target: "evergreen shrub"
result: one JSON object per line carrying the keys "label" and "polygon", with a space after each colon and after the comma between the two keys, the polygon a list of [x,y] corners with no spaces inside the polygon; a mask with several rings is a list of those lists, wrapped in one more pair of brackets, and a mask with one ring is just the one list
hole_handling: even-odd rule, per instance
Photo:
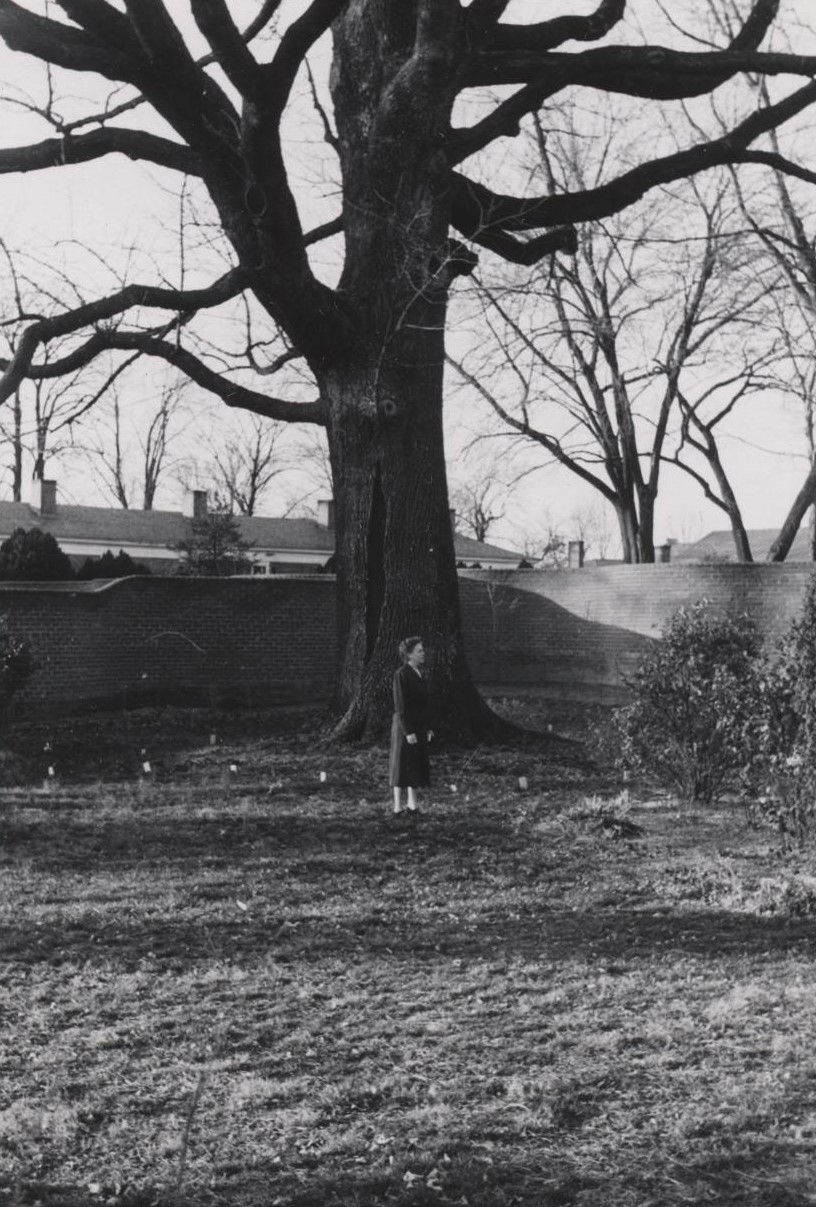
{"label": "evergreen shrub", "polygon": [[143,563],[135,562],[129,554],[120,549],[115,556],[110,549],[98,557],[87,557],[77,574],[77,579],[81,581],[89,581],[99,579],[116,579],[134,576],[149,576],[151,572]]}
{"label": "evergreen shrub", "polygon": [[74,579],[74,572],[70,559],[62,550],[53,535],[38,528],[24,529],[20,526],[0,546],[0,580],[11,581],[57,581]]}
{"label": "evergreen shrub", "polygon": [[760,636],[753,621],[745,615],[719,615],[704,600],[679,610],[668,622],[663,634],[641,663],[630,685],[634,701],[617,712],[615,723],[622,767],[657,780],[687,800],[710,804],[737,782],[739,775],[755,756],[767,710],[764,702],[767,691]]}

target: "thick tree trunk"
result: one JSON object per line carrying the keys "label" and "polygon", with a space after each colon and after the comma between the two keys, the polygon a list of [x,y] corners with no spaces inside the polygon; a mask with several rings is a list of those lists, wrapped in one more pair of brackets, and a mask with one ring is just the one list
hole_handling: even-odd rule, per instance
{"label": "thick tree trunk", "polygon": [[753,558],[748,533],[745,527],[738,501],[723,467],[717,450],[712,439],[709,460],[719,487],[725,510],[729,518],[734,542],[737,561],[741,563],[753,563]]}
{"label": "thick tree trunk", "polygon": [[[721,459],[718,447],[711,427],[703,423],[692,408],[688,408],[686,412],[688,418],[698,428],[703,444],[693,439],[692,444],[703,453],[711,468],[720,492],[720,504],[728,515],[734,541],[737,560],[742,563],[753,563],[753,557],[747,531],[743,521],[739,504]],[[718,502],[714,496],[710,495],[714,502]]]}
{"label": "thick tree trunk", "polygon": [[455,87],[452,83],[464,29],[459,5],[382,4],[380,0],[350,0],[332,27],[335,51],[332,84],[344,194],[345,265],[339,287],[352,338],[313,367],[328,407],[327,431],[336,493],[339,659],[336,702],[343,715],[336,732],[345,737],[373,736],[390,725],[392,675],[398,663],[398,642],[407,636],[422,635],[427,649],[432,702],[441,728],[473,735],[489,726],[491,716],[472,683],[463,648],[456,569],[446,481],[442,426],[444,337],[448,292],[456,275],[473,267],[450,241],[450,176],[446,149]]}
{"label": "thick tree trunk", "polygon": [[639,526],[636,510],[630,502],[622,502],[619,495],[615,506],[616,516],[619,528],[623,561],[627,564],[637,563],[639,559]]}
{"label": "thick tree trunk", "polygon": [[22,501],[23,471],[22,411],[21,391],[17,389],[13,397],[14,429],[12,475],[12,493],[13,501],[18,502]]}
{"label": "thick tree trunk", "polygon": [[737,561],[743,563],[753,563],[753,558],[749,538],[739,509],[733,511],[729,510],[729,515],[735,547]]}
{"label": "thick tree trunk", "polygon": [[655,560],[654,533],[654,498],[651,491],[640,490],[640,498],[638,544],[638,562],[643,563],[653,564]]}
{"label": "thick tree trunk", "polygon": [[386,384],[377,366],[348,367],[330,376],[326,391],[332,403],[329,437],[336,487],[336,522],[339,655],[336,704],[342,718],[335,733],[343,737],[374,737],[390,725],[392,676],[399,663],[398,644],[405,636],[422,635],[428,651],[432,704],[440,729],[451,734],[476,736],[494,727],[497,721],[474,688],[463,646],[457,577],[447,489],[442,422],[442,328],[412,333],[412,354]]}
{"label": "thick tree trunk", "polygon": [[776,539],[773,543],[767,555],[767,561],[778,562],[785,560],[803,519],[808,509],[814,502],[816,498],[816,461],[810,469],[805,481],[796,497]]}

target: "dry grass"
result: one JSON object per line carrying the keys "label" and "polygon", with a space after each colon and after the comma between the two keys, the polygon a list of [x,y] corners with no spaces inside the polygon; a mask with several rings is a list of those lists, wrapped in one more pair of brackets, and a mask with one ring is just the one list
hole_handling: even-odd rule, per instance
{"label": "dry grass", "polygon": [[389,817],[382,753],[322,753],[298,733],[213,747],[202,733],[154,758],[154,779],[139,781],[125,758],[118,783],[93,783],[90,773],[47,788],[7,788],[0,792],[0,960],[0,1203],[188,1207],[344,1204],[659,1207],[715,1203],[739,1207],[785,1207],[816,1202],[816,1012],[813,1007],[812,862],[786,863],[734,808],[703,812],[592,791],[577,769],[530,750],[437,754],[434,800],[417,824]]}

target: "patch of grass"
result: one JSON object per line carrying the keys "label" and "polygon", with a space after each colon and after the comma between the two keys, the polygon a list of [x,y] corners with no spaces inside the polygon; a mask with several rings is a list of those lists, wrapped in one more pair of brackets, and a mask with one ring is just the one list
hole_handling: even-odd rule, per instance
{"label": "patch of grass", "polygon": [[48,786],[0,790],[0,1026],[0,1202],[16,1206],[257,1207],[473,1205],[664,1207],[711,1202],[737,1207],[793,1207],[815,1201],[816,1016],[812,1008],[813,923],[808,907],[813,869],[803,854],[785,862],[734,808],[680,809],[669,799],[639,800],[586,783],[573,760],[558,764],[546,748],[437,752],[427,813],[415,822],[390,816],[383,751],[316,751],[305,733],[156,742],[155,775],[119,774],[115,783],[84,767]]}

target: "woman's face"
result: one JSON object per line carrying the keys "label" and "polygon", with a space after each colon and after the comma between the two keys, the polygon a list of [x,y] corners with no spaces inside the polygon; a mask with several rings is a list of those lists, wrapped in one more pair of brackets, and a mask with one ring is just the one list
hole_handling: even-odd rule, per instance
{"label": "woman's face", "polygon": [[408,654],[408,663],[413,667],[420,667],[424,664],[426,655],[424,645],[420,642],[414,646]]}

